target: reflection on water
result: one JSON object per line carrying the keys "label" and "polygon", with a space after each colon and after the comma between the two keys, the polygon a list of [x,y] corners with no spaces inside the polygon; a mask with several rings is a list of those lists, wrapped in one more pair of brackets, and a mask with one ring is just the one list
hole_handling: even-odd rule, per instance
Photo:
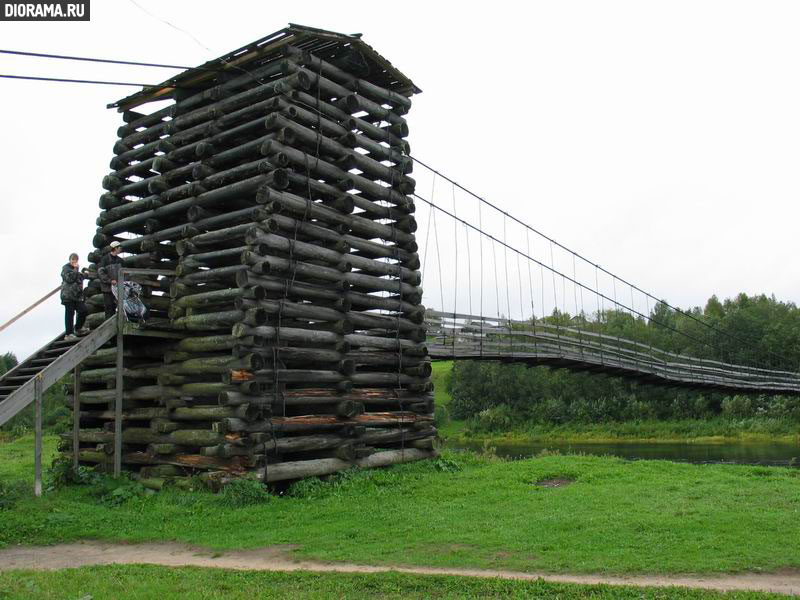
{"label": "reflection on water", "polygon": [[[547,443],[513,444],[491,443],[498,456],[509,458],[527,458],[538,454],[545,449],[559,452],[563,454],[580,453],[591,455],[609,455],[631,460],[667,460],[680,462],[788,466],[800,466],[800,445],[795,443],[736,443],[710,444],[670,442],[666,443],[639,442],[623,443],[548,442]],[[467,442],[458,444],[448,443],[448,447],[456,449],[466,449],[481,451],[484,447],[482,442]]]}

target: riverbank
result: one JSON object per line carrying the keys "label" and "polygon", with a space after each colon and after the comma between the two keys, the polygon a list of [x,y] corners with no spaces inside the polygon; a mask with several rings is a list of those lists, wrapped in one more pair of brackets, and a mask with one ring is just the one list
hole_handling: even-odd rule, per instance
{"label": "riverbank", "polygon": [[[680,464],[663,461],[631,462],[605,457],[555,455],[511,462],[468,454],[444,453],[441,459],[377,470],[345,472],[326,481],[306,480],[281,497],[251,494],[230,495],[168,489],[151,496],[125,482],[70,486],[49,490],[38,500],[31,495],[33,440],[28,436],[0,446],[1,517],[0,546],[39,545],[91,539],[133,543],[171,540],[221,551],[291,544],[294,559],[385,565],[503,569],[527,572],[629,574],[716,573],[800,569],[799,470],[788,468]],[[47,436],[45,465],[55,453],[55,437]]]}
{"label": "riverbank", "polygon": [[774,423],[769,420],[732,421],[721,419],[710,419],[706,421],[689,420],[677,421],[647,421],[612,423],[579,423],[559,425],[527,424],[511,431],[489,432],[472,430],[466,421],[451,421],[443,426],[441,433],[445,440],[457,443],[478,443],[517,444],[554,442],[601,443],[672,443],[677,442],[701,444],[756,443],[800,444],[800,430],[787,427],[785,423]]}

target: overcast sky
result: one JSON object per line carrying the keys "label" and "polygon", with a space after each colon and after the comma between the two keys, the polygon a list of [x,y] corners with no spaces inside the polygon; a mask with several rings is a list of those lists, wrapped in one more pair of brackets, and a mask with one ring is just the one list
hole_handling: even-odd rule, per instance
{"label": "overcast sky", "polygon": [[[781,300],[797,301],[796,258],[800,152],[799,5],[794,2],[452,2],[408,1],[384,6],[371,2],[154,1],[94,0],[89,23],[0,23],[0,48],[196,66],[294,22],[347,33],[358,33],[423,89],[408,116],[412,153],[541,231],[662,298],[682,307],[703,304],[710,295],[773,293]],[[0,80],[0,182],[0,247],[3,257],[0,323],[56,286],[68,253],[77,251],[85,265],[95,227],[102,177],[106,174],[121,116],[104,105],[137,90],[129,88]],[[0,55],[0,73],[156,83],[175,73],[169,70],[76,63]],[[12,350],[22,358],[63,330],[62,308],[56,298],[0,334],[0,352]],[[465,282],[465,236],[460,243],[459,269],[446,270],[455,257],[451,223],[438,225],[445,295],[452,275]],[[440,303],[438,275],[426,274],[426,305]],[[432,194],[436,202],[452,208],[452,190],[438,180]],[[433,181],[417,168],[420,195],[430,196]],[[467,215],[475,201],[459,193],[455,205]],[[426,236],[427,208],[419,205],[420,237]],[[148,14],[142,8],[192,34],[181,33]],[[470,262],[482,252],[473,238]]]}

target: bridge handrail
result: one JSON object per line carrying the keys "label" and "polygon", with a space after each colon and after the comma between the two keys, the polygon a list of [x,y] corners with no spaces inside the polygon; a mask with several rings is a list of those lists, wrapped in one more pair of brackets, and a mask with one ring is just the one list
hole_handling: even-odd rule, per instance
{"label": "bridge handrail", "polygon": [[[569,361],[596,363],[607,368],[620,368],[626,371],[649,373],[664,379],[734,388],[738,385],[756,390],[778,392],[800,390],[800,376],[793,372],[754,368],[667,352],[636,341],[563,326],[506,319],[428,310],[426,316],[433,330],[433,339],[443,342],[430,347],[431,352],[442,356],[470,355],[477,358],[543,358],[542,351]],[[525,328],[513,328],[514,323]]]}
{"label": "bridge handrail", "polygon": [[[518,330],[510,330],[503,328],[493,328],[489,333],[511,336],[533,338],[535,346],[537,339],[552,340],[557,340],[559,344],[574,346],[582,349],[596,350],[614,355],[625,355],[637,361],[669,367],[687,368],[691,369],[699,368],[703,374],[708,373],[715,373],[728,374],[733,372],[739,375],[746,373],[751,377],[765,379],[772,377],[782,381],[793,382],[800,382],[800,378],[795,374],[778,371],[765,371],[761,373],[753,373],[747,367],[736,365],[729,365],[737,369],[720,367],[725,364],[712,361],[706,361],[685,355],[673,355],[661,352],[656,349],[651,353],[643,353],[616,345],[593,343],[589,340],[580,339],[547,333]],[[467,334],[462,328],[455,336],[468,340],[480,340],[482,347],[501,346],[502,341],[489,341],[484,337]],[[589,333],[593,336],[603,339],[612,339],[620,343],[642,347],[648,347],[639,343],[623,338],[618,338]],[[684,362],[675,362],[659,359],[654,355],[658,353],[680,359]],[[514,344],[510,344],[513,356],[515,348]],[[792,377],[781,377],[780,373],[785,373]],[[548,329],[557,329],[550,325]],[[449,345],[444,341],[443,346]]]}
{"label": "bridge handrail", "polygon": [[[495,351],[499,348],[510,348],[512,352],[505,351],[506,355],[516,356],[529,353],[524,348],[536,348],[537,340],[542,340],[563,353],[566,347],[577,348],[576,355],[582,355],[586,349],[590,352],[596,351],[605,358],[605,362],[610,362],[612,356],[618,361],[626,359],[642,366],[650,366],[657,370],[684,371],[688,370],[705,380],[710,377],[723,376],[729,380],[735,375],[737,381],[752,381],[753,379],[767,381],[800,384],[800,377],[782,377],[777,373],[754,373],[733,368],[721,368],[714,366],[703,365],[687,356],[679,356],[682,362],[659,360],[654,356],[614,345],[599,343],[593,343],[589,340],[578,339],[539,332],[521,331],[509,332],[502,330],[506,335],[521,336],[533,339],[533,344],[529,343],[520,348],[519,342],[512,344],[505,344],[501,341],[489,341],[482,337],[461,333],[456,336],[463,340],[478,340],[472,344],[476,348],[483,348],[485,352]],[[450,350],[453,346],[445,341],[440,347],[445,350]],[[464,342],[458,344],[463,348]]]}
{"label": "bridge handrail", "polygon": [[[700,386],[713,386],[735,391],[746,390],[773,393],[790,393],[795,394],[800,392],[800,384],[792,383],[761,382],[738,379],[731,377],[704,376],[700,378],[691,371],[676,369],[666,369],[656,368],[649,370],[643,367],[641,361],[628,361],[605,358],[599,361],[599,354],[565,353],[556,346],[551,346],[552,352],[544,353],[540,350],[535,353],[515,355],[519,359],[563,359],[587,366],[595,365],[601,367],[620,370],[640,375],[649,374],[667,383],[678,382]],[[441,351],[436,347],[431,348],[431,356],[440,359],[466,359],[503,360],[509,358],[507,354],[482,351],[478,350],[466,351],[462,348],[454,350],[450,345]]]}
{"label": "bridge handrail", "polygon": [[752,375],[731,370],[711,369],[704,367],[698,368],[691,364],[654,362],[646,356],[632,356],[627,352],[618,352],[616,347],[606,347],[605,352],[595,352],[591,348],[588,353],[576,340],[569,343],[550,335],[540,343],[525,344],[520,352],[520,345],[515,345],[513,354],[509,352],[507,344],[487,342],[481,339],[469,343],[459,342],[455,348],[452,344],[428,345],[430,354],[440,357],[468,357],[490,359],[527,358],[560,358],[612,368],[618,367],[641,373],[648,373],[669,379],[676,379],[706,384],[712,383],[734,387],[738,384],[747,387],[780,391],[790,389],[794,392],[800,390],[800,379],[775,378],[770,380],[766,376],[758,375],[759,381],[754,381]]}
{"label": "bridge handrail", "polygon": [[[742,370],[773,375],[780,374],[789,376],[794,379],[800,377],[800,373],[791,371],[772,369],[767,369],[697,357],[691,357],[687,355],[678,354],[626,338],[618,337],[576,328],[539,322],[524,321],[504,318],[472,315],[460,313],[450,313],[428,309],[425,317],[432,316],[438,317],[442,320],[455,321],[461,319],[481,322],[508,323],[518,324],[523,326],[556,330],[561,334],[565,333],[580,336],[586,336],[597,337],[646,349],[649,354],[664,356],[685,360],[689,359],[694,364],[712,365],[718,367],[733,367],[738,370]],[[506,331],[510,335],[523,333],[514,329]],[[483,333],[500,333],[500,331],[488,331],[484,328]]]}

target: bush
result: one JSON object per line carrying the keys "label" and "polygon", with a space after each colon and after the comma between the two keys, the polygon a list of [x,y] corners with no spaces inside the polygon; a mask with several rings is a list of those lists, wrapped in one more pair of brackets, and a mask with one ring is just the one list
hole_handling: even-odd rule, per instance
{"label": "bush", "polygon": [[7,482],[0,480],[0,511],[11,509],[15,504],[21,495],[21,484],[19,483],[12,485]]}
{"label": "bush", "polygon": [[0,376],[4,374],[18,364],[18,361],[15,355],[11,352],[7,352],[4,354],[0,355]]}
{"label": "bush", "polygon": [[286,493],[289,497],[305,499],[314,499],[324,497],[328,494],[330,485],[317,477],[310,477],[296,481],[290,485]]}
{"label": "bush", "polygon": [[456,472],[461,471],[462,467],[458,461],[451,457],[439,457],[433,461],[433,466],[435,470],[442,472],[452,473]]}
{"label": "bush", "polygon": [[731,418],[746,418],[752,416],[752,403],[749,397],[741,395],[736,395],[734,396],[725,398],[722,403],[722,412],[723,416]]}
{"label": "bush", "polygon": [[776,398],[770,407],[770,416],[789,419],[794,422],[800,422],[800,397],[793,397],[781,396]]}
{"label": "bush", "polygon": [[693,417],[699,419],[703,419],[711,417],[714,413],[710,399],[703,395],[700,395],[693,400]]}
{"label": "bush", "polygon": [[223,504],[231,508],[240,508],[269,502],[273,499],[267,488],[260,482],[252,479],[242,478],[230,482],[221,489],[219,496]]}
{"label": "bush", "polygon": [[123,477],[116,479],[107,477],[102,480],[100,485],[93,491],[93,495],[98,499],[101,504],[112,507],[119,506],[131,500],[137,499],[155,492],[146,488],[141,484]]}
{"label": "bush", "polygon": [[546,398],[540,403],[536,420],[546,423],[555,424],[563,424],[569,422],[571,419],[570,407],[562,398]]}
{"label": "bush", "polygon": [[124,473],[120,478],[114,478],[89,467],[83,466],[74,469],[71,460],[62,456],[56,456],[47,472],[48,489],[52,491],[69,485],[86,486],[91,486],[90,495],[101,504],[112,507],[120,506],[130,500],[154,493],[139,483],[130,479],[130,474]]}
{"label": "bush", "polygon": [[440,404],[436,404],[434,411],[434,423],[437,428],[440,428],[449,423],[451,419],[449,409],[444,405]]}
{"label": "bush", "polygon": [[89,467],[83,466],[78,466],[77,470],[73,468],[72,460],[63,456],[59,455],[52,462],[46,474],[48,482],[48,488],[52,490],[61,488],[70,485],[99,485],[106,476]]}
{"label": "bush", "polygon": [[507,405],[501,403],[501,405],[485,409],[478,413],[469,423],[470,429],[480,432],[491,432],[506,431],[512,428],[515,423],[519,423],[521,419],[519,419]]}
{"label": "bush", "polygon": [[626,410],[626,420],[641,421],[653,420],[657,418],[657,413],[651,403],[640,400],[636,398],[632,398]]}

